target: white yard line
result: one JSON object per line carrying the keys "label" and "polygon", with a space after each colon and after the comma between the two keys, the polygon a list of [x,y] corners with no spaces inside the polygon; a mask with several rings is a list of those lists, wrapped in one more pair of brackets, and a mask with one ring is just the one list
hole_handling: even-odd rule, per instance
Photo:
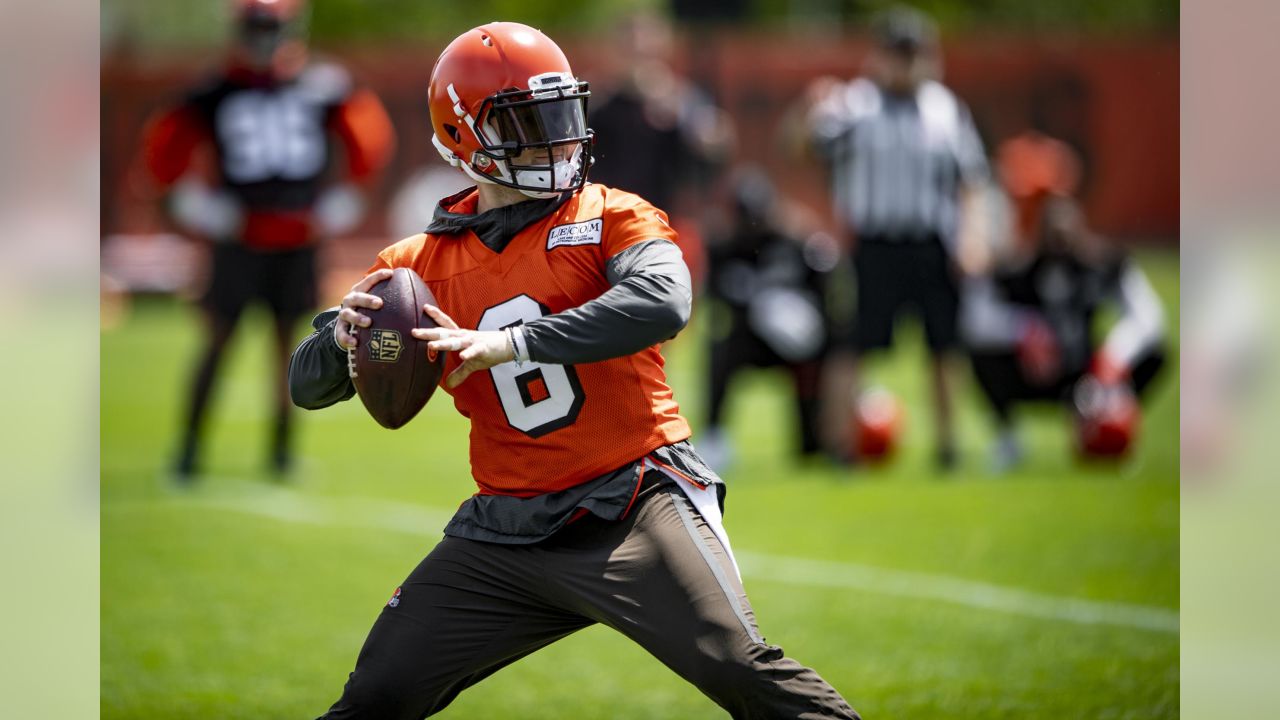
{"label": "white yard line", "polygon": [[[744,576],[755,581],[845,589],[946,603],[1028,617],[1090,625],[1107,625],[1174,634],[1179,633],[1179,612],[1161,607],[1058,596],[939,574],[904,571],[854,563],[810,559],[746,551],[735,552]],[[284,488],[261,487],[250,492],[175,494],[163,500],[104,501],[103,510],[156,509],[171,505],[222,510],[299,524],[389,531],[438,538],[453,511],[386,499],[347,496],[333,497],[306,495]]]}
{"label": "white yard line", "polygon": [[1179,612],[1165,608],[1117,602],[1096,601],[1048,594],[943,575],[889,569],[854,563],[825,561],[748,552],[737,552],[744,575],[760,580],[803,585],[852,589],[888,595],[938,601],[1024,616],[1092,625],[1109,625],[1177,634],[1179,630]]}

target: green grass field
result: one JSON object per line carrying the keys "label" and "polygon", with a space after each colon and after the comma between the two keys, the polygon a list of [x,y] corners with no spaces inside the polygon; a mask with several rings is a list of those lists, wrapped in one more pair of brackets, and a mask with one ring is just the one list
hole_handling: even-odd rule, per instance
{"label": "green grass field", "polygon": [[[725,518],[764,635],[831,681],[866,718],[1174,718],[1179,712],[1177,363],[1168,368],[1148,405],[1140,451],[1121,466],[1081,466],[1072,459],[1064,417],[1050,408],[1028,415],[1025,433],[1031,459],[1018,473],[996,478],[986,474],[988,423],[972,386],[962,392],[963,467],[945,480],[933,476],[919,337],[908,331],[895,356],[878,361],[869,374],[901,396],[909,409],[902,451],[892,465],[850,475],[819,464],[796,465],[789,456],[790,406],[783,377],[764,371],[741,378],[731,402],[731,433],[739,448]],[[466,459],[467,426],[442,393],[406,429],[380,429],[356,402],[299,417],[299,468],[282,484],[264,475],[268,416],[265,323],[255,314],[242,329],[224,370],[206,451],[208,476],[191,490],[174,489],[164,475],[174,447],[183,386],[199,339],[197,317],[173,301],[136,302],[123,324],[102,333],[101,705],[103,718],[312,718],[336,699],[373,619],[393,590],[435,542],[452,508],[473,491]],[[464,694],[440,718],[710,718],[725,714],[627,639],[595,626],[506,669]],[[702,415],[700,334],[696,323],[669,348],[671,383],[697,430]],[[1142,258],[1168,309],[1175,344],[1178,324],[1178,260],[1173,254],[1149,254]]]}

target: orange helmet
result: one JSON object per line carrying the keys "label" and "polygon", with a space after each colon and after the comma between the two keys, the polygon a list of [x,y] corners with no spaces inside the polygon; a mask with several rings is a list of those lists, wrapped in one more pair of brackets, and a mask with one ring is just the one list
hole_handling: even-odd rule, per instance
{"label": "orange helmet", "polygon": [[493,183],[515,189],[529,196],[543,198],[578,190],[584,185],[591,161],[592,132],[585,125],[588,84],[576,79],[563,52],[553,41],[535,29],[518,23],[497,22],[470,29],[448,45],[437,61],[430,80],[429,101],[434,144],[445,160],[479,182]]}
{"label": "orange helmet", "polygon": [[239,43],[247,60],[260,67],[266,67],[272,64],[281,48],[301,40],[306,33],[307,7],[305,0],[233,0],[232,7]]}
{"label": "orange helmet", "polygon": [[1073,393],[1073,401],[1077,447],[1080,456],[1090,458],[1119,458],[1128,454],[1135,442],[1140,429],[1141,409],[1128,384],[1122,383],[1103,383],[1090,375],[1078,382]]}

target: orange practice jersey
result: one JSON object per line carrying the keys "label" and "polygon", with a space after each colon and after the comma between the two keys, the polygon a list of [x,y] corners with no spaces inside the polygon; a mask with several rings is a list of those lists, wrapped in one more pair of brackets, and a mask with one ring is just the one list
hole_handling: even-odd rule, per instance
{"label": "orange practice jersey", "polygon": [[[452,391],[457,409],[471,420],[470,449],[472,473],[482,493],[527,497],[572,487],[642,457],[658,447],[689,438],[691,431],[665,381],[663,358],[656,344],[632,355],[576,366],[509,362],[475,374]],[[590,183],[555,211],[520,231],[500,254],[489,249],[469,230],[454,234],[418,234],[383,250],[370,271],[385,267],[410,267],[422,277],[443,311],[463,328],[498,330],[582,305],[609,290],[605,269],[608,259],[630,246],[650,239],[676,240],[664,214],[636,195]],[[457,213],[474,214],[478,196],[474,190],[448,209]],[[448,353],[445,377],[459,365],[456,353]]]}

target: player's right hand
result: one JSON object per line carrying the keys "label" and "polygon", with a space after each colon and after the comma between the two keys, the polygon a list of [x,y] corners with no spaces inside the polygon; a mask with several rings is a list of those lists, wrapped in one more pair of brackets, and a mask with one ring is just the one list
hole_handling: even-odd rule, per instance
{"label": "player's right hand", "polygon": [[349,293],[343,298],[337,321],[334,328],[334,338],[338,345],[349,350],[357,347],[357,340],[354,333],[354,327],[368,327],[371,323],[371,319],[357,310],[361,308],[378,309],[382,304],[382,299],[367,292],[379,282],[389,279],[393,274],[392,269],[382,268],[373,272],[354,285]]}

